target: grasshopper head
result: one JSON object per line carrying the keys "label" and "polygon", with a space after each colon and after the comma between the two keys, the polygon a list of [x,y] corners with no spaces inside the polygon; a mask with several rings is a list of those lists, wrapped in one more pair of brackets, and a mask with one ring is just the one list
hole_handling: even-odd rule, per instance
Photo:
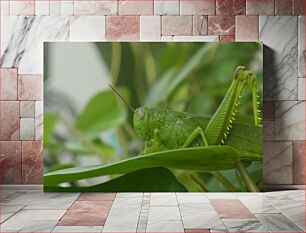
{"label": "grasshopper head", "polygon": [[135,127],[136,132],[141,138],[145,140],[146,135],[148,135],[148,132],[150,124],[150,111],[148,108],[144,107],[139,107],[141,108],[137,108],[134,112],[133,120],[134,124],[134,129]]}

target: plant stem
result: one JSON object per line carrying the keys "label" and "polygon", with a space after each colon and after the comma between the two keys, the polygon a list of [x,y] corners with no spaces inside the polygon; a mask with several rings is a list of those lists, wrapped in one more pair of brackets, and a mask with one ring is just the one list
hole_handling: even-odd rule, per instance
{"label": "plant stem", "polygon": [[219,172],[215,171],[211,172],[212,175],[216,177],[216,179],[217,179],[226,187],[228,191],[232,192],[236,192],[237,191],[236,189],[231,183],[228,179]]}
{"label": "plant stem", "polygon": [[117,83],[120,69],[121,61],[121,45],[118,43],[113,43],[111,47],[112,47],[112,54],[111,61],[110,72],[112,77],[113,83],[114,84],[116,84]]}
{"label": "plant stem", "polygon": [[204,184],[197,175],[192,174],[190,175],[192,179],[193,181],[194,179],[195,183],[196,183],[201,187],[204,192],[209,192],[209,191]]}
{"label": "plant stem", "polygon": [[259,188],[256,185],[252,179],[249,175],[246,169],[243,164],[242,164],[240,160],[237,165],[237,168],[239,172],[240,173],[242,178],[246,184],[250,192],[260,192]]}
{"label": "plant stem", "polygon": [[135,132],[131,126],[127,123],[124,123],[123,126],[124,129],[127,133],[134,143],[137,149],[137,150],[139,153],[143,151],[143,146],[141,142],[137,136]]}

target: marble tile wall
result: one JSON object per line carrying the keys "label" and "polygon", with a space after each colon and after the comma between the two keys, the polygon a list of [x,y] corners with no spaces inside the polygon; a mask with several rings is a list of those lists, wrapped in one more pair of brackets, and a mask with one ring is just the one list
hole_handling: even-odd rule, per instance
{"label": "marble tile wall", "polygon": [[[305,184],[304,176],[305,146],[305,10],[304,0],[135,0],[56,0],[1,0],[1,41],[0,52],[1,56],[0,83],[0,144],[1,166],[6,171],[1,183],[22,184],[30,183],[34,184],[41,183],[43,163],[42,153],[43,127],[42,84],[43,80],[42,57],[43,41],[219,41],[223,42],[236,41],[261,41],[265,44],[264,55],[265,92],[264,97],[264,166],[265,184]],[[180,230],[181,226],[174,224],[171,228]],[[157,224],[152,220],[150,224],[153,230]]]}

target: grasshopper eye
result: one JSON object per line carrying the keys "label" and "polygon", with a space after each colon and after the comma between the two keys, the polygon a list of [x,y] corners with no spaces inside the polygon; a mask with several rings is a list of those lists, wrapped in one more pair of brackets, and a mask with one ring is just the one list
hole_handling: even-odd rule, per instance
{"label": "grasshopper eye", "polygon": [[142,119],[140,120],[144,119],[145,115],[145,112],[143,108],[139,108],[137,112],[139,119]]}

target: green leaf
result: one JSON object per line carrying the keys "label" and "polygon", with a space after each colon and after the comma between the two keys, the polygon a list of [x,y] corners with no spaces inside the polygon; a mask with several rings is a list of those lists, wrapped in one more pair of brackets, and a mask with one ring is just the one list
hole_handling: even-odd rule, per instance
{"label": "green leaf", "polygon": [[[115,94],[112,90],[107,90],[99,93],[91,99],[85,108],[83,112],[81,112],[77,119],[76,123],[76,127],[83,132],[93,137],[96,136],[105,130],[116,126],[122,123],[126,120],[127,114],[127,110],[125,106],[121,103],[120,103]],[[127,89],[119,88],[120,93],[126,98],[128,95]]]}
{"label": "green leaf", "polygon": [[58,120],[58,114],[46,112],[44,114],[44,143],[45,145],[49,144],[50,141],[53,136],[54,132],[54,129],[56,124]]}
{"label": "green leaf", "polygon": [[59,187],[45,186],[43,191],[54,192],[60,191],[75,192],[187,192],[186,188],[180,183],[178,182],[176,178],[168,169],[159,167],[160,168],[153,168],[145,169],[133,172],[127,174],[98,185],[86,187]]}
{"label": "green leaf", "polygon": [[45,185],[55,185],[60,183],[101,176],[115,174],[123,174],[143,169],[157,167],[161,167],[199,171],[211,171],[231,169],[235,167],[237,162],[240,158],[237,153],[232,147],[226,146],[211,146],[207,147],[199,147],[180,149],[163,151],[145,155],[138,156],[107,165],[93,166],[81,167],[62,170],[45,174],[44,179]]}
{"label": "green leaf", "polygon": [[[177,87],[202,63],[204,62],[204,57],[212,51],[213,51],[218,47],[218,43],[210,43],[212,44],[202,46],[190,59],[184,66],[179,69],[173,67],[166,72],[156,83],[151,89],[149,93],[145,102],[145,105],[149,107],[154,106],[159,102],[166,100]],[[205,61],[208,59],[206,56]]]}

